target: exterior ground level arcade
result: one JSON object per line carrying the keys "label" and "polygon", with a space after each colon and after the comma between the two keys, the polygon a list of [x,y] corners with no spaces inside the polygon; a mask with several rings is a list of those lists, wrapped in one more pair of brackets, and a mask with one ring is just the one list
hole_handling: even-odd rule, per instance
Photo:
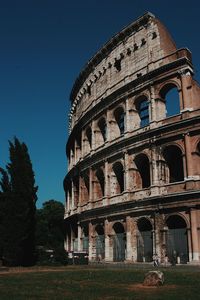
{"label": "exterior ground level arcade", "polygon": [[159,256],[161,263],[166,261],[166,256],[172,262],[175,255],[177,263],[197,263],[199,260],[199,239],[199,229],[198,224],[199,214],[198,207],[195,205],[197,193],[177,196],[175,198],[166,196],[162,201],[161,206],[159,199],[151,198],[138,202],[132,202],[116,205],[115,208],[102,208],[97,210],[98,217],[88,211],[80,215],[80,220],[78,214],[67,220],[70,224],[66,224],[67,235],[66,242],[66,248],[70,251],[85,251],[89,253],[89,260],[94,261],[117,262],[121,261],[128,262],[151,262],[155,253]]}
{"label": "exterior ground level arcade", "polygon": [[71,107],[69,117],[69,136],[66,147],[66,153],[68,161],[68,169],[64,181],[64,188],[66,197],[65,214],[65,251],[88,251],[90,261],[100,260],[107,262],[150,262],[156,254],[160,257],[161,262],[175,260],[181,263],[200,263],[200,86],[194,78],[191,52],[186,48],[177,49],[173,40],[163,24],[152,13],[146,13],[113,37],[90,59],[75,81],[70,95]]}

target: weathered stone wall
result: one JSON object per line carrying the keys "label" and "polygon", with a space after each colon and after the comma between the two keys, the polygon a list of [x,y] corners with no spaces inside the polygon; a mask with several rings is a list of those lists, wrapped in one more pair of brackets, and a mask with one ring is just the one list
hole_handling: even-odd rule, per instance
{"label": "weathered stone wall", "polygon": [[[88,251],[90,260],[97,260],[97,225],[101,226],[104,232],[101,246],[104,251],[103,260],[110,261],[123,259],[129,262],[150,261],[156,253],[163,263],[167,255],[172,255],[173,248],[170,244],[169,236],[176,240],[175,231],[182,236],[185,256],[177,260],[198,262],[200,254],[199,218],[200,180],[200,88],[193,78],[193,70],[189,49],[177,49],[165,27],[152,14],[146,14],[117,34],[91,59],[76,81],[71,93],[72,107],[70,114],[70,136],[67,144],[68,172],[64,182],[66,197],[66,207],[65,220],[67,228],[66,249],[72,249],[77,241],[79,250],[83,249],[83,226],[87,229],[89,241]],[[178,104],[180,110],[175,114],[167,115],[168,100],[173,105]],[[177,92],[176,98],[168,99],[168,94],[174,88]]]}

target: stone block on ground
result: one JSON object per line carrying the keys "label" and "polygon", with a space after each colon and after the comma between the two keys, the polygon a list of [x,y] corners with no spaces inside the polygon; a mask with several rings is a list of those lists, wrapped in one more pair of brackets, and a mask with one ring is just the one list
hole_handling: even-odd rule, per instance
{"label": "stone block on ground", "polygon": [[163,272],[159,271],[149,271],[149,272],[145,274],[145,276],[143,284],[145,286],[158,286],[163,285],[164,281],[164,276]]}

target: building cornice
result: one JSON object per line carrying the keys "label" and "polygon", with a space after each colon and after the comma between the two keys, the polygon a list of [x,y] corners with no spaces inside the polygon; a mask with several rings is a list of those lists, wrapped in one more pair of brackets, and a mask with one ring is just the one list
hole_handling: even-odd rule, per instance
{"label": "building cornice", "polygon": [[134,32],[138,31],[139,28],[148,24],[149,20],[156,17],[152,14],[153,13],[147,12],[136,20],[137,21],[133,22],[127,26],[118,33],[111,38],[96,54],[91,58],[82,70],[76,80],[73,86],[70,96],[70,100],[73,102],[80,88],[88,76],[101,61],[112,52],[114,48],[128,36],[129,36]]}

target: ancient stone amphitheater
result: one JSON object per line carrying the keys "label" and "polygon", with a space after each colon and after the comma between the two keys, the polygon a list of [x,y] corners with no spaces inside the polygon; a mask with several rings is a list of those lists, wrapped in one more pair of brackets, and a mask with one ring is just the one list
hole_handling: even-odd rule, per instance
{"label": "ancient stone amphitheater", "polygon": [[111,262],[123,261],[128,262],[150,262],[156,254],[162,262],[169,260],[179,263],[196,262],[200,260],[200,123],[200,87],[194,79],[191,52],[186,48],[177,49],[170,35],[162,23],[152,13],[146,13],[113,37],[91,58],[76,80],[71,92],[71,110],[69,116],[69,129],[70,133],[66,149],[68,160],[68,172],[64,181],[64,187],[66,194],[65,226],[66,232],[65,249],[69,252],[76,251],[89,253],[89,260]]}

